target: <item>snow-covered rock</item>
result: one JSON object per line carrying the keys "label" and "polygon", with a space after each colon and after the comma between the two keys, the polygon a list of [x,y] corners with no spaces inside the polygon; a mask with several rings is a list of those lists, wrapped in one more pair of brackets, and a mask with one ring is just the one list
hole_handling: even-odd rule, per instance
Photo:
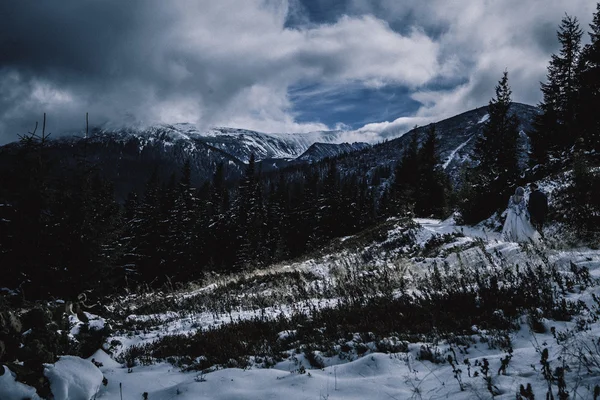
{"label": "snow-covered rock", "polygon": [[5,400],[21,400],[25,399],[38,400],[40,399],[33,387],[26,385],[15,380],[15,374],[5,366],[0,365],[4,372],[0,377],[0,399]]}
{"label": "snow-covered rock", "polygon": [[63,356],[54,364],[46,364],[44,374],[49,380],[52,393],[54,396],[55,400],[90,400],[99,390],[102,384],[103,376],[102,372],[90,361],[74,356]]}

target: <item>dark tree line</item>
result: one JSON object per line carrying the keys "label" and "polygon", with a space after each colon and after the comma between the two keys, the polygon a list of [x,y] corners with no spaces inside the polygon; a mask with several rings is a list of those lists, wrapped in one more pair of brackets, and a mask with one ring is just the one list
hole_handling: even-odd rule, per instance
{"label": "dark tree line", "polygon": [[99,169],[89,163],[85,154],[77,155],[78,161],[71,171],[61,171],[47,155],[47,136],[32,133],[23,137],[14,159],[8,162],[14,167],[9,174],[4,175],[0,195],[0,263],[3,267],[3,286],[20,289],[26,297],[56,295],[69,297],[89,288],[110,290],[126,285],[148,284],[154,286],[202,278],[206,273],[239,271],[301,256],[321,248],[334,238],[354,234],[384,218],[408,212],[420,216],[442,216],[448,212],[448,180],[439,165],[435,127],[423,138],[415,137],[395,168],[382,167],[370,177],[339,170],[336,158],[309,165],[295,166],[277,173],[263,174],[252,157],[240,182],[226,182],[226,165],[217,165],[212,181],[193,187],[190,164],[186,163],[178,175],[162,182],[156,169],[150,176],[142,193],[131,193],[123,205],[115,203],[112,185],[101,176]]}
{"label": "dark tree line", "polygon": [[543,174],[559,170],[566,165],[573,168],[573,185],[562,193],[557,217],[578,229],[583,234],[598,232],[600,223],[600,173],[597,168],[600,163],[600,86],[600,3],[598,3],[589,32],[590,43],[582,45],[583,31],[580,27],[577,18],[566,15],[562,21],[557,34],[561,47],[559,54],[553,55],[548,67],[547,81],[541,84],[543,99],[540,105],[542,112],[535,122],[535,130],[530,134],[531,144],[530,164],[534,172],[539,171]]}
{"label": "dark tree line", "polygon": [[442,168],[438,148],[438,139],[436,133],[436,127],[432,124],[419,144],[420,140],[416,132],[411,136],[410,140],[394,170],[394,178],[388,192],[384,193],[382,200],[382,206],[388,214],[400,214],[408,212],[416,216],[441,218],[448,215],[450,210],[450,200],[451,188],[449,180]]}
{"label": "dark tree line", "polygon": [[548,67],[547,81],[541,84],[543,99],[539,106],[542,112],[535,122],[535,130],[530,134],[531,142],[530,162],[532,167],[550,168],[564,161],[572,161],[579,149],[596,154],[600,151],[600,117],[597,111],[600,105],[600,4],[598,4],[589,33],[591,42],[582,47],[583,31],[580,27],[577,18],[566,15],[562,21],[557,34],[561,48],[558,54],[553,54]]}
{"label": "dark tree line", "polygon": [[[320,248],[333,238],[354,234],[387,216],[396,215],[399,209],[418,208],[425,215],[437,215],[445,210],[445,183],[435,186],[435,180],[446,181],[434,158],[428,159],[425,154],[434,151],[434,130],[417,155],[423,166],[418,168],[423,177],[422,183],[417,183],[424,195],[418,195],[417,189],[405,185],[402,194],[396,188],[403,183],[395,183],[382,197],[392,199],[393,208],[380,199],[376,187],[369,185],[369,178],[339,172],[336,158],[267,176],[256,170],[255,157],[251,157],[244,176],[230,191],[223,179],[223,166],[218,167],[213,179],[201,188],[190,187],[189,166],[185,166],[179,181],[172,180],[166,184],[158,184],[154,175],[149,181],[145,192],[139,197],[133,193],[125,206],[124,231],[122,242],[124,266],[142,281],[160,284],[167,280],[183,282],[202,277],[204,273],[239,271],[268,265],[272,263],[304,255]],[[439,188],[439,199],[425,195],[428,191],[427,185]],[[407,168],[409,155],[405,156],[397,169]],[[425,171],[425,161],[431,162],[431,171]]]}
{"label": "dark tree line", "polygon": [[471,164],[465,166],[461,187],[458,194],[458,208],[464,223],[476,223],[505,208],[509,197],[517,185],[569,168],[573,168],[573,185],[560,196],[560,218],[577,228],[582,228],[588,231],[597,231],[600,220],[600,175],[594,166],[600,163],[600,72],[600,2],[590,27],[590,43],[582,47],[583,32],[579,25],[577,18],[567,15],[563,18],[557,34],[561,48],[558,54],[552,55],[548,68],[547,80],[541,84],[543,99],[539,106],[541,113],[535,118],[533,131],[528,133],[530,142],[529,169],[523,170],[519,167],[518,156],[519,121],[511,112],[511,92],[506,71],[496,88],[496,97],[489,103],[489,117],[483,135],[477,139]]}
{"label": "dark tree line", "polygon": [[80,293],[82,287],[90,287],[101,279],[100,273],[105,271],[115,250],[112,246],[117,236],[120,223],[119,205],[115,202],[112,185],[103,179],[95,168],[87,163],[85,154],[79,155],[76,170],[62,174],[50,174],[55,165],[55,160],[49,159],[46,151],[48,136],[45,131],[45,117],[41,135],[34,131],[21,137],[19,149],[10,162],[12,170],[2,176],[0,187],[0,261],[2,278],[0,287],[17,288],[27,297],[47,296],[57,288],[67,297]]}

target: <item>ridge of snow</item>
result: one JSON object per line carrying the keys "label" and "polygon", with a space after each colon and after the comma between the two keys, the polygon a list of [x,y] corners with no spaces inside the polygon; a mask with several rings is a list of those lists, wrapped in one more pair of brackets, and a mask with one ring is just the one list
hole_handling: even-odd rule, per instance
{"label": "ridge of snow", "polygon": [[445,169],[449,166],[451,162],[454,158],[457,152],[461,150],[472,138],[471,136],[470,138],[461,144],[451,152],[447,159],[444,163],[443,165],[443,169]]}

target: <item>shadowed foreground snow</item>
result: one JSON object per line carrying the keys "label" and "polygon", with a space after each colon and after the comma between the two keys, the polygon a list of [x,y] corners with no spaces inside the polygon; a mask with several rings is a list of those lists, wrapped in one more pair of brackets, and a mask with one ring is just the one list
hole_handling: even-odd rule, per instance
{"label": "shadowed foreground snow", "polygon": [[[108,356],[97,353],[94,357],[106,362],[101,369],[109,381],[108,387],[101,389],[97,399],[120,399],[119,383],[122,383],[123,399],[140,398],[143,392],[148,392],[148,398],[153,400],[186,399],[252,400],[275,399],[297,400],[312,399],[370,399],[447,398],[458,399],[491,398],[482,375],[468,378],[466,367],[462,364],[464,388],[462,392],[449,363],[439,364],[416,360],[420,344],[411,344],[409,353],[386,354],[378,353],[369,354],[352,362],[327,367],[322,370],[307,370],[303,375],[297,372],[298,366],[288,361],[280,363],[272,369],[224,369],[204,375],[196,373],[183,373],[169,364],[161,364],[144,367],[135,367],[131,373],[112,361]],[[459,357],[469,358],[471,365],[485,358],[489,361],[492,380],[497,399],[514,399],[520,385],[531,383],[536,395],[544,396],[547,385],[543,378],[540,363],[540,355],[536,349],[546,344],[550,354],[550,365],[558,365],[559,356],[565,357],[562,347],[557,345],[551,334],[532,335],[524,320],[522,329],[511,335],[514,350],[513,357],[505,375],[498,375],[497,370],[506,354],[489,348],[487,343],[479,343],[470,347],[469,353]],[[600,383],[600,377],[586,377],[582,375],[582,381],[568,383],[569,392],[576,384],[579,396],[590,399],[594,384]],[[570,324],[547,322],[558,330],[566,328]],[[471,376],[480,368],[471,366]],[[598,337],[599,329],[589,334]]]}
{"label": "shadowed foreground snow", "polygon": [[[508,353],[499,346],[492,346],[490,341],[497,337],[494,332],[482,332],[475,325],[468,345],[454,344],[451,349],[447,342],[410,344],[406,353],[382,354],[370,350],[362,357],[350,361],[321,355],[326,368],[313,370],[303,354],[298,354],[270,369],[253,368],[245,370],[234,368],[221,369],[204,375],[197,372],[184,372],[170,364],[160,363],[128,369],[100,350],[90,358],[103,364],[98,370],[90,361],[68,356],[46,369],[56,399],[86,400],[91,398],[115,400],[126,399],[142,399],[145,392],[149,400],[194,399],[246,399],[250,400],[277,399],[426,399],[449,398],[456,399],[491,398],[514,399],[521,385],[531,384],[536,398],[545,398],[548,386],[540,362],[542,350],[548,349],[548,361],[553,371],[558,367],[566,368],[567,390],[572,398],[593,399],[595,385],[600,385],[600,370],[590,371],[584,367],[581,350],[600,338],[600,323],[596,321],[578,330],[578,317],[567,323],[542,319],[547,333],[532,333],[526,317],[519,319],[520,329],[509,334],[513,352],[504,375],[498,372]],[[415,241],[422,246],[435,235],[461,233],[445,244],[435,256],[412,259],[411,273],[428,270],[435,263],[456,267],[500,268],[504,265],[535,263],[541,259],[566,270],[571,265],[588,268],[594,284],[566,296],[569,301],[583,301],[593,310],[593,295],[600,296],[600,251],[587,249],[550,249],[544,246],[530,247],[501,241],[498,233],[479,228],[458,227],[451,221],[419,219]],[[147,343],[161,336],[184,332],[193,333],[215,323],[215,316],[200,314],[179,319],[176,309],[167,313],[151,316],[161,322],[154,330],[115,336],[126,347],[134,344]],[[332,272],[346,255],[342,253],[319,259],[306,260],[293,265],[280,266],[281,271],[308,270],[325,280],[334,279]],[[15,382],[10,374],[5,373],[0,379],[0,400],[20,400],[27,397],[36,398],[32,389]],[[456,373],[448,362],[436,363],[421,360],[422,346],[427,346],[444,361],[451,354],[462,372]],[[283,306],[255,311],[236,310],[235,318],[249,318],[259,312],[275,317],[277,313],[289,313],[289,307]],[[327,306],[332,304],[330,299],[319,299],[313,305]],[[485,379],[484,358],[489,362],[489,381]],[[226,324],[229,317],[221,316],[218,324]],[[144,320],[144,315],[130,315],[131,319]],[[214,290],[215,284],[196,291]],[[555,339],[555,333],[565,333],[561,340]],[[385,267],[385,257],[375,262]],[[102,373],[109,383],[102,386]],[[556,381],[551,389],[556,397]]]}

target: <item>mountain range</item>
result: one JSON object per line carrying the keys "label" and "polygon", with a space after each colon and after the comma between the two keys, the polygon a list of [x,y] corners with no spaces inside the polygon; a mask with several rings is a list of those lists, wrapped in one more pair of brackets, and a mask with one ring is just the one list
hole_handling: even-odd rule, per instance
{"label": "mountain range", "polygon": [[[470,160],[474,150],[476,138],[482,135],[489,116],[486,106],[471,110],[433,124],[417,127],[397,138],[374,145],[364,150],[353,153],[348,157],[343,158],[340,163],[340,169],[349,170],[364,176],[373,176],[379,166],[392,166],[400,160],[404,149],[415,135],[419,144],[425,139],[426,133],[434,124],[438,139],[438,154],[441,165],[454,183],[458,183],[460,179],[460,170],[464,162]],[[528,158],[529,140],[527,133],[533,129],[533,122],[536,115],[540,112],[538,108],[528,105],[514,102],[511,106],[511,110],[519,119],[520,138],[518,143],[520,164],[524,167]]]}
{"label": "mountain range", "polygon": [[[172,125],[158,125],[145,128],[92,129],[88,138],[73,135],[60,137],[48,142],[48,155],[60,164],[60,170],[67,170],[75,166],[77,160],[84,156],[88,162],[99,167],[107,178],[114,182],[117,195],[121,200],[131,190],[140,191],[153,171],[157,171],[160,179],[166,180],[173,174],[178,174],[186,160],[190,161],[193,183],[199,185],[210,179],[219,164],[224,164],[226,177],[230,179],[239,178],[252,154],[263,171],[284,168],[289,165],[317,162],[325,158],[347,154],[339,160],[341,169],[372,175],[378,166],[392,165],[398,161],[404,148],[415,134],[420,141],[430,126],[418,127],[394,139],[375,144],[360,143],[343,143],[345,131],[322,131],[306,133],[263,133],[249,130],[232,128],[214,128],[207,131],[199,131],[194,125],[183,123]],[[488,116],[486,107],[481,107],[435,123],[439,141],[439,155],[443,167],[454,180],[458,180],[460,165],[472,155],[475,140],[483,131]],[[536,107],[513,102],[512,110],[520,119],[522,161],[526,160],[528,145],[527,132],[531,129],[533,119],[539,111]],[[0,168],[4,169],[18,162],[17,158],[18,141],[0,147]]]}

